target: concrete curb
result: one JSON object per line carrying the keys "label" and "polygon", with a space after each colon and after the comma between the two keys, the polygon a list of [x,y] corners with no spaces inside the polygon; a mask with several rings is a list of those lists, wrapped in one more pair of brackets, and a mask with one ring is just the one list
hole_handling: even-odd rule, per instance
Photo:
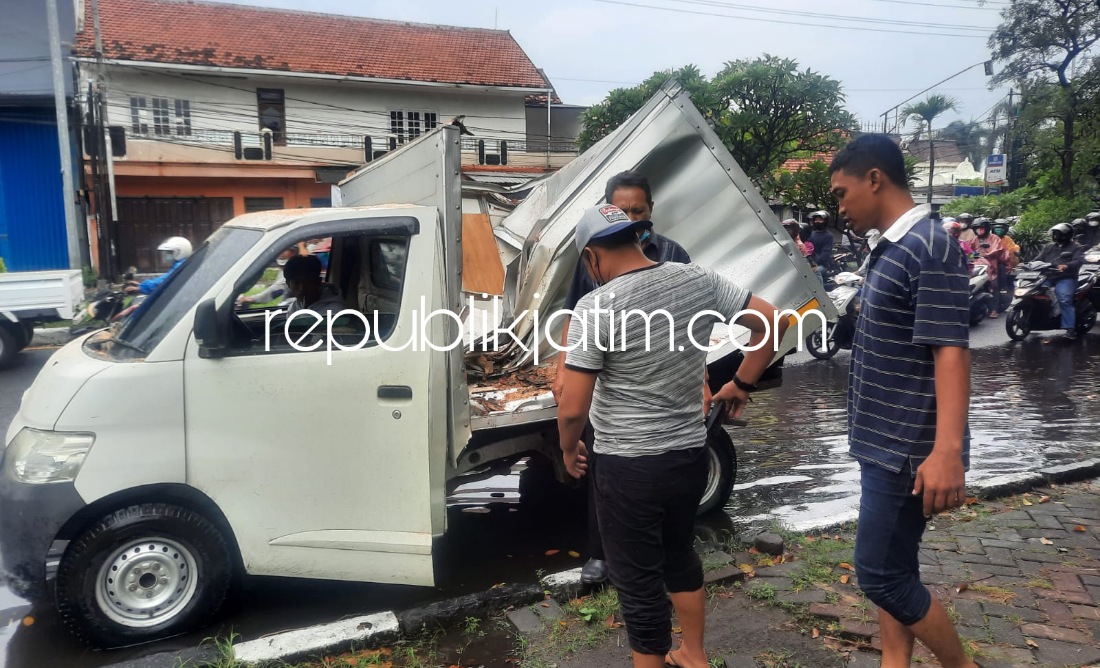
{"label": "concrete curb", "polygon": [[62,346],[71,341],[74,337],[70,336],[68,327],[59,327],[55,328],[35,328],[30,347],[47,347]]}
{"label": "concrete curb", "polygon": [[[548,596],[568,600],[582,594],[587,587],[580,582],[580,568],[548,575],[538,584],[502,585],[483,592],[446,600],[400,612],[385,612],[287,631],[233,645],[234,657],[245,665],[262,665],[308,659],[392,640],[434,626],[441,626],[469,616],[484,616],[495,611],[534,604]],[[988,501],[1029,491],[1042,485],[1071,483],[1100,477],[1100,458],[1042,469],[1037,472],[997,476],[974,484],[971,489],[978,498]],[[108,668],[170,668],[207,666],[219,657],[213,648],[203,647],[191,650],[159,653],[141,659],[114,664]],[[805,533],[832,530],[836,525],[804,529]],[[722,579],[736,580],[740,574],[731,572]]]}

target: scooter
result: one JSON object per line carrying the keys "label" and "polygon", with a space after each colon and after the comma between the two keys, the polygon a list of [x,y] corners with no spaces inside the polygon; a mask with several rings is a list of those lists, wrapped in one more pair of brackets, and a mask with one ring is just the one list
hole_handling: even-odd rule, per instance
{"label": "scooter", "polygon": [[988,260],[978,259],[971,265],[969,282],[970,296],[969,304],[970,308],[970,326],[975,326],[988,317],[994,307],[992,285],[990,278]]}
{"label": "scooter", "polygon": [[860,292],[865,279],[857,273],[842,272],[835,276],[836,287],[828,293],[840,316],[836,323],[826,323],[824,329],[824,346],[822,329],[815,331],[806,338],[805,345],[809,353],[817,359],[826,360],[832,358],[842,348],[850,350],[853,343],[860,302]]}
{"label": "scooter", "polygon": [[[1007,334],[1013,341],[1022,341],[1033,331],[1061,330],[1060,318],[1056,311],[1057,301],[1052,288],[1046,285],[1046,281],[1057,272],[1050,263],[1035,261],[1020,266],[1016,275],[1014,294],[1005,322]],[[1076,331],[1079,336],[1086,333],[1096,324],[1097,310],[1092,301],[1091,295],[1096,285],[1098,273],[1092,270],[1086,271],[1082,270],[1079,274],[1073,300],[1076,314]]]}
{"label": "scooter", "polygon": [[1090,297],[1094,307],[1100,312],[1100,245],[1096,245],[1085,252],[1085,263],[1080,270],[1079,274],[1089,273],[1097,276],[1097,279],[1091,292]]}

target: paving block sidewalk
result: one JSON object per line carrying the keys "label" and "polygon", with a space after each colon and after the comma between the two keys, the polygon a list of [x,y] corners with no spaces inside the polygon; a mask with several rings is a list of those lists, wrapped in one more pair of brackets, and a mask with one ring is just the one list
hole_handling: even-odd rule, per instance
{"label": "paving block sidewalk", "polygon": [[[970,653],[984,668],[1100,666],[1100,481],[1042,488],[1026,494],[985,502],[970,499],[966,507],[932,519],[920,555],[923,579],[948,608]],[[803,666],[879,666],[881,645],[874,609],[861,595],[851,565],[851,531],[793,537],[783,558],[752,555],[753,564],[741,564],[750,577],[735,587],[712,590],[708,606],[707,643],[714,660],[725,659],[728,668]],[[523,664],[602,668],[629,664],[624,631],[618,630],[591,647],[550,642],[547,633],[529,643],[536,649]],[[914,665],[938,665],[928,652],[918,645]],[[751,558],[737,554],[734,563]]]}

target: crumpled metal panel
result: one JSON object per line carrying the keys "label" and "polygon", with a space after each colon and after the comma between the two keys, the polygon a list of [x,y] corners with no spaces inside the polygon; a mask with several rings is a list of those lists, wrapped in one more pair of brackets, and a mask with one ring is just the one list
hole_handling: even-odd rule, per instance
{"label": "crumpled metal panel", "polygon": [[[506,371],[529,364],[538,345],[540,361],[554,354],[542,331],[546,316],[562,306],[578,257],[572,235],[583,211],[604,201],[604,187],[611,175],[631,169],[648,177],[653,190],[655,230],[681,244],[697,264],[711,267],[779,307],[797,310],[816,306],[832,321],[838,316],[823,288],[769,207],[678,84],[670,81],[638,112],[613,133],[543,183],[497,228],[501,240],[525,239],[521,253],[507,266],[505,322],[518,315],[515,332],[527,351],[516,345],[498,350],[496,367]],[[797,343],[797,333],[792,331],[783,342],[782,354],[790,351]],[[733,351],[732,345],[709,356],[711,362]],[[535,309],[540,313],[539,331],[535,332]],[[551,335],[559,338],[560,326]]]}

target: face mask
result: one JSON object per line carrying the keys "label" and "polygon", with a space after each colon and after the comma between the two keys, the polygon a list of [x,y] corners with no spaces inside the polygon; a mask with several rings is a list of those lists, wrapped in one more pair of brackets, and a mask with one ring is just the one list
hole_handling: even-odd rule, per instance
{"label": "face mask", "polygon": [[281,267],[286,265],[289,259],[285,258],[279,258],[276,260],[276,264]]}
{"label": "face mask", "polygon": [[588,267],[590,276],[595,284],[599,287],[603,285],[603,281],[599,278],[598,263],[598,258],[594,252],[590,251],[588,253]]}
{"label": "face mask", "polygon": [[307,244],[306,248],[308,252],[312,254],[316,251],[317,245],[315,244]]}
{"label": "face mask", "polygon": [[651,238],[651,234],[649,230],[645,230],[641,235],[639,239],[639,243],[643,245]]}

